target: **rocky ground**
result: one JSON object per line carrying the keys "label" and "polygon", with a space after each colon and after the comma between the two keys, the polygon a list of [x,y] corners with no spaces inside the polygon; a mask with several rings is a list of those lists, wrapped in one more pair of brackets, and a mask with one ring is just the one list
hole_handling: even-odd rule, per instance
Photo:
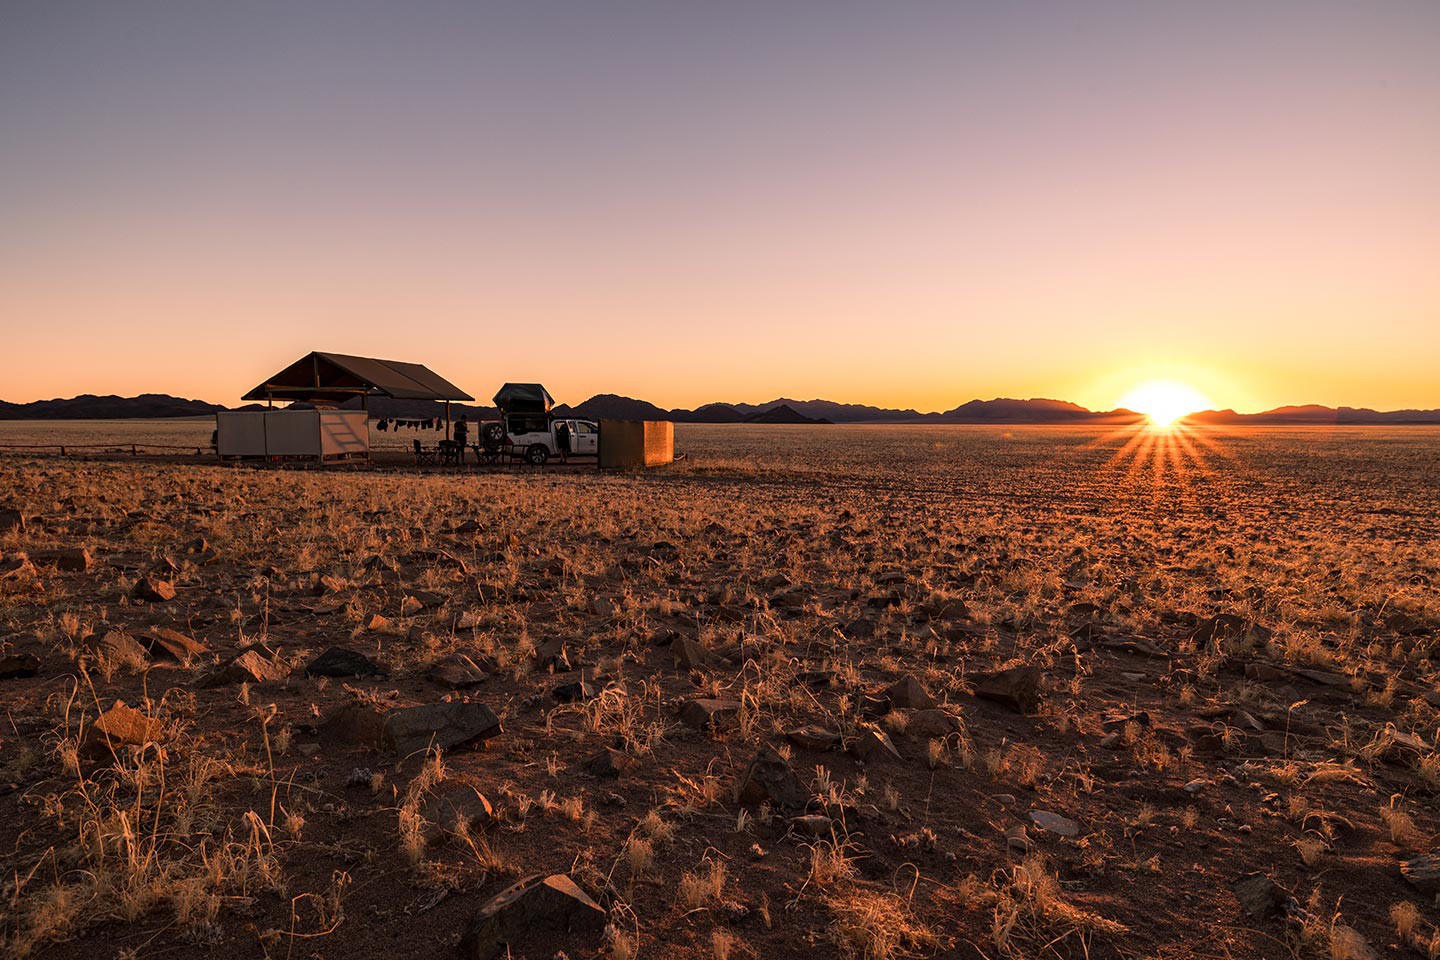
{"label": "rocky ground", "polygon": [[644,475],[333,473],[118,462],[0,460],[0,849],[4,870],[3,951],[10,956],[518,956],[1229,957],[1440,955],[1436,829],[1440,531],[1434,433],[1143,438],[1047,430],[892,434],[711,431],[681,468]]}

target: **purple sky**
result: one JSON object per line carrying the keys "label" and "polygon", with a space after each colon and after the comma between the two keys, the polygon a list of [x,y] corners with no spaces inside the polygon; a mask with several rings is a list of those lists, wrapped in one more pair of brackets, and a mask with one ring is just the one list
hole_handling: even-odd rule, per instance
{"label": "purple sky", "polygon": [[566,402],[609,390],[671,406],[801,395],[939,410],[979,395],[1057,396],[1104,408],[1147,379],[1173,378],[1241,410],[1306,401],[1386,407],[1440,405],[1440,2],[1384,2],[608,3],[22,3],[0,1],[0,329],[5,345],[0,400],[152,390],[226,402],[306,350],[322,349],[425,362],[482,397],[504,380],[542,380]]}

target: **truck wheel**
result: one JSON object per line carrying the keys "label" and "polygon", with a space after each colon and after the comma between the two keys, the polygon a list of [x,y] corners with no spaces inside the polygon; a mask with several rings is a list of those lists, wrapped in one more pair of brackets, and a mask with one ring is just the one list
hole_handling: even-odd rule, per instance
{"label": "truck wheel", "polygon": [[497,445],[503,442],[505,435],[505,429],[502,423],[487,423],[481,429],[481,435],[484,440],[493,445]]}
{"label": "truck wheel", "polygon": [[549,451],[543,444],[533,444],[527,449],[526,456],[527,462],[533,465],[542,465],[546,463],[549,458]]}

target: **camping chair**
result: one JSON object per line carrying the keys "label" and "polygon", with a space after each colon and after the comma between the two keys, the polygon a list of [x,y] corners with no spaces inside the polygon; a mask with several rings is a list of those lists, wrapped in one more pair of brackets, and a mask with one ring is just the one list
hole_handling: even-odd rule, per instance
{"label": "camping chair", "polygon": [[441,440],[437,446],[441,464],[462,467],[464,458],[464,446],[457,441],[451,440]]}
{"label": "camping chair", "polygon": [[415,461],[415,465],[435,464],[436,451],[433,449],[427,449],[418,438],[412,441]]}

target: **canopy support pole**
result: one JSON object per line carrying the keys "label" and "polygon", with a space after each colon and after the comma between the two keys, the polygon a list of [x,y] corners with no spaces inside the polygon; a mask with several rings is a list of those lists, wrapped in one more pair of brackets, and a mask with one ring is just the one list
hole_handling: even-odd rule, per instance
{"label": "canopy support pole", "polygon": [[450,402],[447,398],[444,403],[445,409],[445,437],[447,441],[451,439],[451,423]]}

